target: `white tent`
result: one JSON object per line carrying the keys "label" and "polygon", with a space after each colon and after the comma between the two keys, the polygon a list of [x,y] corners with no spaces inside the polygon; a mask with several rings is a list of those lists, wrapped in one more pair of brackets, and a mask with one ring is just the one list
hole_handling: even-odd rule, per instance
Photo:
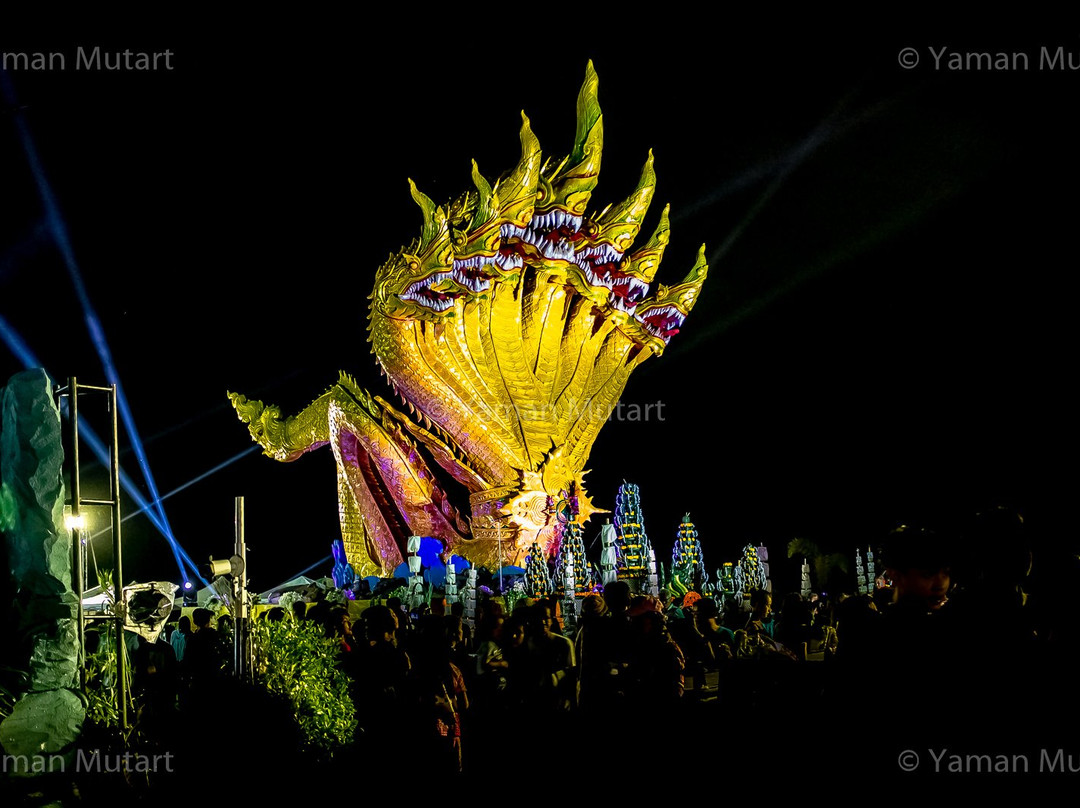
{"label": "white tent", "polygon": [[95,586],[85,591],[83,597],[82,601],[84,612],[90,614],[101,614],[107,612],[111,612],[111,607],[110,603],[111,589],[107,595],[101,586]]}
{"label": "white tent", "polygon": [[276,603],[285,592],[300,590],[312,585],[316,584],[316,581],[303,575],[301,575],[259,594],[258,598],[260,602],[265,602]]}

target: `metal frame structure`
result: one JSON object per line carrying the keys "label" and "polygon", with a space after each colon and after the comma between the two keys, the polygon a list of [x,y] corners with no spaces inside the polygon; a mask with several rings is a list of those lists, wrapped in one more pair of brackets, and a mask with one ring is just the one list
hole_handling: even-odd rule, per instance
{"label": "metal frame structure", "polygon": [[[69,430],[67,458],[70,475],[70,495],[68,502],[75,525],[71,528],[73,545],[73,576],[77,603],[80,685],[85,686],[85,626],[89,619],[84,613],[83,600],[85,587],[86,543],[83,529],[78,525],[84,506],[109,507],[113,542],[113,614],[100,619],[114,621],[116,627],[117,707],[120,730],[125,736],[128,730],[128,663],[124,637],[125,607],[123,596],[122,549],[120,499],[117,390],[115,385],[107,387],[80,385],[75,377],[69,377],[67,385],[54,391],[58,404],[66,396],[69,402]],[[107,393],[107,410],[110,415],[111,436],[109,466],[110,491],[108,500],[82,497],[81,484],[79,442],[79,395]]]}

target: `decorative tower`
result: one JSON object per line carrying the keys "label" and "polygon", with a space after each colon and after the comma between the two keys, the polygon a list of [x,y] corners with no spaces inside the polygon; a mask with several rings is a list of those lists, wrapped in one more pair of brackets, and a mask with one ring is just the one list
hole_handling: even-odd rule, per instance
{"label": "decorative tower", "polygon": [[735,565],[730,562],[725,562],[718,572],[719,582],[718,584],[719,592],[725,595],[732,595],[736,593],[736,588],[734,578]]}
{"label": "decorative tower", "polygon": [[759,572],[759,561],[756,547],[748,544],[743,549],[743,553],[741,561],[742,579],[742,593],[749,596],[750,592],[758,588]]}
{"label": "decorative tower", "polygon": [[546,557],[538,544],[534,542],[526,559],[525,589],[528,596],[537,599],[545,597],[553,591],[553,586],[548,569]]}
{"label": "decorative tower", "polygon": [[563,538],[556,560],[556,579],[557,591],[572,597],[583,596],[591,590],[592,584],[589,566],[586,558],[581,528],[575,521],[568,521],[564,527]]}
{"label": "decorative tower", "polygon": [[647,574],[647,567],[649,543],[644,529],[638,485],[623,483],[617,492],[615,515],[616,543],[618,554],[618,578],[639,580]]}
{"label": "decorative tower", "polygon": [[680,526],[672,554],[673,575],[677,575],[688,587],[700,590],[708,583],[708,577],[704,566],[703,555],[698,538],[698,533],[694,525],[690,520],[690,516],[687,512]]}

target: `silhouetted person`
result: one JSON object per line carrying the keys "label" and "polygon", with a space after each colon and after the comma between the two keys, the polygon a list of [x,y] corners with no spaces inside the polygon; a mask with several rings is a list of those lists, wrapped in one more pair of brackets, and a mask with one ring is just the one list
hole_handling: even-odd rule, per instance
{"label": "silhouetted person", "polygon": [[415,718],[409,684],[409,676],[412,665],[409,655],[397,645],[397,619],[394,612],[386,606],[376,605],[368,608],[361,614],[366,642],[358,642],[357,648],[346,660],[347,673],[354,679],[354,700],[359,724],[363,731],[362,753],[369,758],[365,763],[386,766],[394,763],[405,741],[410,724]]}
{"label": "silhouetted person", "polygon": [[188,640],[185,655],[185,665],[193,688],[212,680],[221,675],[225,660],[223,655],[219,632],[213,626],[213,613],[207,608],[196,608],[193,613],[194,632]]}
{"label": "silhouetted person", "polygon": [[1044,649],[1039,646],[1024,586],[1032,566],[1032,554],[1021,515],[1007,508],[993,508],[977,515],[969,524],[962,538],[956,560],[957,584],[949,603],[956,626],[957,674],[966,684],[958,690],[963,699],[958,707],[964,719],[975,722],[988,704],[994,704],[995,729],[1009,733],[1029,726],[1032,712],[1031,693],[1047,690],[1039,675],[1045,670]]}
{"label": "silhouetted person", "polygon": [[[866,760],[882,767],[903,749],[945,742],[955,730],[948,718],[954,714],[957,693],[955,628],[948,605],[955,549],[951,538],[926,529],[905,526],[887,535],[880,553],[888,577],[893,581],[894,598],[874,624],[874,631],[857,655],[849,653],[845,659],[847,677],[841,681],[845,691],[836,695],[845,712],[846,725],[853,738],[866,729],[867,715],[879,704],[889,716],[876,744],[863,750],[874,754]],[[842,644],[844,627],[841,622],[840,629]]]}
{"label": "silhouetted person", "polygon": [[188,616],[180,616],[177,628],[170,637],[170,642],[173,648],[176,661],[182,664],[184,660],[187,642],[192,634],[191,621]]}

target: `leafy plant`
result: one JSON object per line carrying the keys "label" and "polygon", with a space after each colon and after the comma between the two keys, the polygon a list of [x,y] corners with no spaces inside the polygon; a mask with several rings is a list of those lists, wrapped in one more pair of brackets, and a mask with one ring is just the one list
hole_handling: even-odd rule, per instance
{"label": "leafy plant", "polygon": [[[120,722],[117,691],[116,624],[112,619],[98,625],[95,629],[87,631],[87,647],[85,651],[85,684],[81,691],[86,704],[86,720],[103,730],[118,730]],[[98,570],[99,583],[115,614],[116,605],[112,587],[111,571]],[[132,685],[132,668],[130,662],[125,667],[126,691],[128,695],[128,705],[127,710],[129,717],[137,714]],[[96,646],[91,642],[95,637],[97,641]]]}
{"label": "leafy plant", "polygon": [[351,698],[349,677],[339,668],[340,647],[336,639],[326,637],[315,623],[285,620],[279,622],[257,621],[252,624],[255,680],[272,694],[287,699],[291,704],[306,747],[317,754],[331,756],[353,742],[357,727],[355,706]]}

